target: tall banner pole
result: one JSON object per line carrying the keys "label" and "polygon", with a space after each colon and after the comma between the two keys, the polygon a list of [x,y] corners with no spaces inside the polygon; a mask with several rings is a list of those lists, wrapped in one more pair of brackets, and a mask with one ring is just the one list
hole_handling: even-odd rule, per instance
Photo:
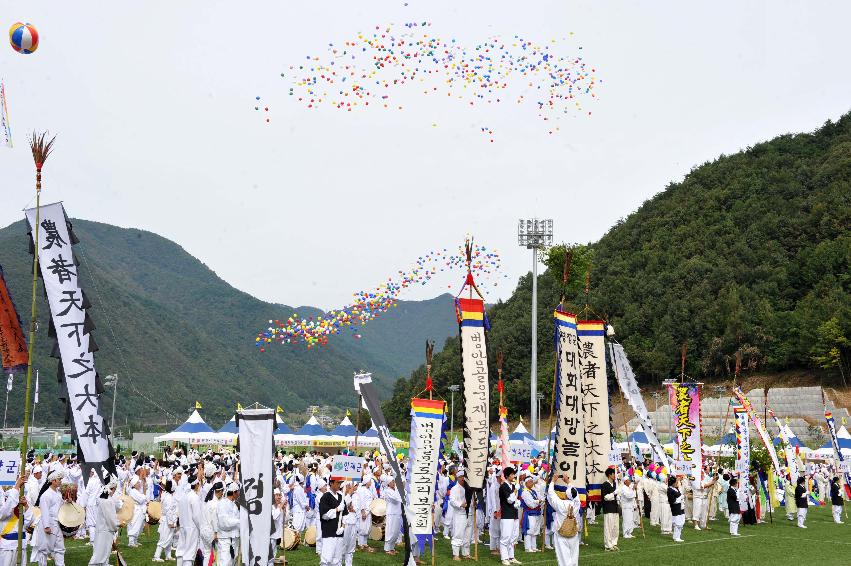
{"label": "tall banner pole", "polygon": [[[31,314],[29,333],[27,377],[26,383],[24,409],[24,419],[21,446],[21,464],[22,472],[25,466],[28,447],[29,413],[33,364],[34,341],[35,341],[37,306],[36,307],[38,264],[38,250],[35,248],[33,256],[32,291]],[[36,247],[39,240],[40,200],[42,167],[52,151],[55,136],[46,142],[46,133],[38,134],[34,133],[30,140],[30,145],[36,168],[36,208],[35,243]],[[23,565],[22,549],[24,509],[19,505],[17,556]],[[24,485],[22,484],[19,491],[20,499],[24,498]]]}

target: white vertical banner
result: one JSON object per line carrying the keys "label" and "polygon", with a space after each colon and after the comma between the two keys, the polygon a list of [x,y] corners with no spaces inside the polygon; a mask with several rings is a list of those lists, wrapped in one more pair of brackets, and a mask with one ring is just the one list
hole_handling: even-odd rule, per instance
{"label": "white vertical banner", "polygon": [[6,94],[5,89],[5,85],[2,79],[0,79],[0,144],[10,148],[13,147],[11,129],[8,115]]}
{"label": "white vertical banner", "polygon": [[585,435],[583,421],[581,384],[579,369],[578,350],[578,340],[576,330],[576,316],[557,309],[554,313],[555,331],[555,344],[557,356],[556,408],[557,420],[555,437],[553,471],[556,475],[569,474],[572,486],[576,489],[584,506],[587,501],[585,455]]}
{"label": "white vertical banner", "polygon": [[[66,385],[66,397],[72,419],[72,430],[82,462],[84,481],[88,481],[90,469],[95,469],[102,479],[106,479],[102,466],[114,473],[113,454],[108,437],[108,428],[100,412],[97,374],[94,357],[95,345],[89,333],[93,326],[85,311],[90,306],[79,284],[78,265],[72,249],[73,242],[62,203],[40,206],[39,233],[38,242],[34,244],[39,256],[39,267],[50,309],[52,326],[55,331],[60,357],[59,375]],[[36,209],[27,209],[25,213],[33,237],[35,237]]]}
{"label": "white vertical banner", "polygon": [[609,465],[608,461],[611,448],[611,438],[604,338],[605,322],[600,320],[579,320],[576,327],[579,370],[581,385],[584,430],[586,474],[587,478],[587,494],[589,502],[601,502],[601,485],[606,481],[605,472]]}
{"label": "white vertical banner", "polygon": [[242,561],[246,566],[266,566],[273,551],[270,538],[272,521],[271,515],[275,474],[273,467],[275,418],[274,409],[252,409],[238,412],[236,417],[240,463],[240,475],[241,487],[239,496],[240,514],[240,529]]}
{"label": "white vertical banner", "polygon": [[435,499],[437,472],[445,410],[445,401],[428,399],[414,398],[412,404],[413,433],[409,449],[410,464],[409,499],[413,520],[410,530],[422,547],[430,543],[433,531],[433,506]]}
{"label": "white vertical banner", "polygon": [[467,481],[472,489],[481,489],[484,485],[489,446],[490,428],[489,402],[490,390],[488,379],[487,355],[484,308],[484,301],[476,298],[456,299],[459,316],[463,378],[464,433],[465,467]]}
{"label": "white vertical banner", "polygon": [[649,417],[648,411],[641,395],[641,391],[638,385],[633,371],[622,345],[610,343],[609,347],[618,383],[622,393],[638,418],[652,448],[654,460],[669,468],[668,459],[663,447],[659,440],[652,422]]}

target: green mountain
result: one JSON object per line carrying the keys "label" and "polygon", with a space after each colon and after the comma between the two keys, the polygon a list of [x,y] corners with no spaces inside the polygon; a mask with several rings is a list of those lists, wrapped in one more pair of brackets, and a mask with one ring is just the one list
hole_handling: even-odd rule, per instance
{"label": "green mountain", "polygon": [[[361,340],[348,333],[332,338],[327,346],[308,350],[304,345],[271,345],[261,354],[253,344],[257,332],[267,326],[269,319],[285,319],[295,312],[308,317],[322,313],[316,309],[268,304],[232,287],[173,242],[143,230],[120,228],[92,221],[73,220],[74,230],[82,242],[74,248],[81,265],[80,280],[93,305],[90,313],[96,327],[94,335],[100,349],[95,358],[101,378],[116,372],[120,379],[116,423],[164,422],[167,413],[182,420],[196,400],[202,401],[204,417],[216,428],[232,415],[236,402],[283,406],[286,419],[299,425],[300,414],[311,404],[356,408],[357,400],[352,381],[353,371],[363,369],[373,371],[381,391],[389,393],[393,380],[415,368],[423,358],[426,338],[441,340],[457,331],[451,297],[447,294],[428,301],[400,302],[398,306],[360,329]],[[0,230],[0,259],[25,326],[29,318],[31,258],[23,220]],[[35,365],[40,371],[40,401],[35,414],[36,424],[61,423],[63,407],[57,399],[56,360],[48,357],[52,340],[47,337],[48,308],[40,289],[38,309],[42,330],[36,337]],[[18,378],[9,399],[8,422],[11,427],[21,423],[24,392],[23,379]],[[111,408],[111,392],[103,396],[107,414]]]}
{"label": "green mountain", "polygon": [[[680,373],[681,344],[688,343],[687,374],[695,378],[713,379],[731,375],[738,355],[744,371],[820,367],[838,378],[851,379],[851,113],[811,134],[784,135],[695,168],[681,183],[673,183],[609,230],[598,242],[576,248],[568,296],[570,309],[580,313],[586,304],[583,290],[586,265],[591,265],[591,286],[584,318],[605,318],[612,323],[641,381],[657,382]],[[490,308],[489,352],[495,384],[495,351],[505,352],[508,407],[513,415],[528,413],[529,401],[531,276],[525,276],[509,299]],[[539,277],[538,342],[539,391],[546,393],[541,413],[548,414],[554,369],[551,314],[560,297],[564,247],[554,247],[546,259],[549,271]],[[461,380],[458,339],[450,339],[434,361],[433,380],[439,393]],[[425,373],[422,367],[405,380],[399,380],[385,408],[398,428],[407,421],[408,399],[421,388]]]}

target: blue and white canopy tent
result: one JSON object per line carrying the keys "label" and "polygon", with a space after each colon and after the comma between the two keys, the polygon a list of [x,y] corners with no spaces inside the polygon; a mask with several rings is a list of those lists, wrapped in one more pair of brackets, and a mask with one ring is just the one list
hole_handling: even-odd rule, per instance
{"label": "blue and white canopy tent", "polygon": [[186,421],[173,431],[161,436],[155,438],[155,442],[183,442],[191,444],[210,444],[219,441],[215,432],[203,419],[196,408]]}
{"label": "blue and white canopy tent", "polygon": [[276,414],[276,429],[274,433],[275,436],[283,436],[285,435],[294,436],[295,434],[291,429],[283,420],[280,416],[280,414]]}
{"label": "blue and white canopy tent", "polygon": [[231,445],[236,443],[238,431],[236,424],[235,416],[234,414],[215,434],[215,438],[222,444],[227,444]]}
{"label": "blue and white canopy tent", "polygon": [[354,438],[356,432],[356,428],[352,423],[347,414],[344,418],[342,422],[329,433],[332,437],[333,436],[349,439],[347,438]]}
{"label": "blue and white canopy tent", "polygon": [[529,440],[535,441],[535,438],[528,431],[525,427],[521,421],[512,433],[509,434],[509,442],[518,442],[522,443],[528,439]]}

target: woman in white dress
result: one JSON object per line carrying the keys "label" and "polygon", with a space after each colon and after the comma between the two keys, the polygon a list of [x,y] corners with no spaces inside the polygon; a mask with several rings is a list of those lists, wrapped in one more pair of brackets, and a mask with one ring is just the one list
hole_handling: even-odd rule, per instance
{"label": "woman in white dress", "polygon": [[550,485],[547,496],[548,503],[552,508],[554,513],[552,529],[557,562],[559,566],[578,566],[579,556],[580,528],[577,532],[573,537],[564,537],[558,533],[570,510],[577,522],[581,521],[580,516],[580,498],[576,489],[570,486],[569,476],[565,474],[560,478],[564,481],[564,485],[555,483],[558,478],[554,478]]}
{"label": "woman in white dress", "polygon": [[113,478],[109,483],[103,486],[96,504],[96,512],[94,533],[93,553],[88,566],[108,566],[115,536],[120,526],[116,511],[121,507],[121,501],[113,498],[118,485],[117,478]]}

